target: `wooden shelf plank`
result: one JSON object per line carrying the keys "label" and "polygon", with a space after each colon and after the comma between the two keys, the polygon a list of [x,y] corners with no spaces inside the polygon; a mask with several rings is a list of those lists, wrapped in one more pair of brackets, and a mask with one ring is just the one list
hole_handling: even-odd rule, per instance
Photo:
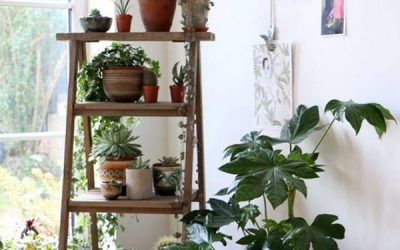
{"label": "wooden shelf plank", "polygon": [[156,103],[126,103],[104,102],[86,102],[84,103],[76,103],[74,106],[74,114],[80,116],[94,116],[98,115],[107,116],[153,116],[176,117],[182,117],[186,116],[187,112],[187,104],[177,103],[162,102]]}
{"label": "wooden shelf plank", "polygon": [[[56,34],[56,40],[63,41],[72,40],[85,42],[100,41],[100,40],[107,41],[167,41],[182,42],[186,41],[189,35],[188,33],[180,32],[144,32],[122,33],[106,33],[90,32],[88,33],[60,33]],[[215,41],[215,34],[208,32],[197,32],[193,35],[196,40],[201,41]]]}
{"label": "wooden shelf plank", "polygon": [[[101,191],[96,188],[80,195],[76,198],[69,201],[69,211],[74,212],[101,212],[124,213],[134,213],[157,214],[183,214],[183,202],[176,197],[162,196],[158,196],[149,200],[128,200],[123,197],[116,200],[107,200],[101,195]],[[197,190],[192,193],[193,200],[196,201],[198,192]]]}

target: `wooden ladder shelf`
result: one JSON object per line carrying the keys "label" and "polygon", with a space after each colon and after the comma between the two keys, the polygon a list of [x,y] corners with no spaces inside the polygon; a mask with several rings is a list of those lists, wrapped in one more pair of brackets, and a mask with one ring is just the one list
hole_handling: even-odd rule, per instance
{"label": "wooden ladder shelf", "polygon": [[[64,41],[69,41],[69,73],[68,96],[66,127],[65,152],[59,244],[59,250],[67,250],[69,223],[69,212],[83,212],[90,213],[91,223],[92,249],[97,250],[98,246],[97,224],[96,213],[133,213],[156,214],[185,214],[191,211],[191,202],[199,202],[200,208],[205,208],[205,195],[203,136],[202,100],[201,87],[201,74],[200,41],[213,41],[215,38],[213,33],[204,32],[191,34],[180,32],[155,32],[153,33],[73,33],[57,34],[57,40]],[[186,117],[186,139],[185,162],[183,185],[183,195],[179,197],[157,197],[150,200],[133,200],[121,199],[110,201],[103,198],[99,189],[95,187],[93,164],[88,160],[92,145],[92,139],[90,122],[91,116],[139,116]],[[195,69],[192,74],[192,86],[195,91],[194,97],[182,104],[177,104],[164,102],[155,104],[139,103],[90,102],[76,103],[76,80],[78,70],[86,58],[86,43],[101,41],[159,41],[186,42],[190,37],[190,53],[189,60],[191,65],[195,65]],[[76,116],[81,116],[83,120],[86,162],[87,192],[79,195],[71,200],[70,193],[71,189],[75,120]],[[192,186],[194,173],[193,169],[194,143],[197,147],[197,165],[198,189],[194,190]],[[187,237],[185,227],[183,231],[183,238]]]}

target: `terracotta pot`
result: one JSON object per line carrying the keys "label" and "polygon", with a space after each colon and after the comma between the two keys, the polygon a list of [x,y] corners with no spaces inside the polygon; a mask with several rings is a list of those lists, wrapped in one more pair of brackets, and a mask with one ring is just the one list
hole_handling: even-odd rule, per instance
{"label": "terracotta pot", "polygon": [[143,79],[144,69],[141,67],[114,67],[110,69],[105,69],[103,72],[103,88],[105,93],[110,100],[116,102],[131,102],[138,101],[142,95],[143,91]]}
{"label": "terracotta pot", "polygon": [[153,175],[155,188],[158,195],[163,196],[174,196],[176,192],[180,187],[182,175],[182,169],[180,165],[178,165],[174,167],[165,167],[160,164],[154,164],[153,167]]}
{"label": "terracotta pot", "polygon": [[101,189],[103,197],[104,197],[108,200],[116,200],[121,193],[122,189],[122,184],[118,182],[104,182],[102,183],[101,184]]}
{"label": "terracotta pot", "polygon": [[185,88],[184,86],[175,85],[171,85],[170,88],[171,97],[171,101],[174,103],[183,103],[184,100]]}
{"label": "terracotta pot", "polygon": [[118,32],[130,32],[131,30],[132,16],[130,15],[118,15],[116,16],[117,28]]}
{"label": "terracotta pot", "polygon": [[131,158],[119,159],[118,160],[112,159],[108,159],[105,161],[99,164],[99,177],[102,182],[106,182],[115,181],[120,182],[124,185],[126,184],[125,177],[125,170],[128,168],[129,164],[133,162],[135,158],[129,157]]}
{"label": "terracotta pot", "polygon": [[152,169],[127,169],[126,172],[127,194],[128,199],[138,200],[149,199],[153,198],[155,195],[153,189],[153,184]]}
{"label": "terracotta pot", "polygon": [[172,24],[175,11],[176,7],[176,0],[139,0],[140,11],[142,20],[144,25],[147,32],[169,32]]}
{"label": "terracotta pot", "polygon": [[159,86],[143,86],[143,90],[144,100],[146,103],[157,103],[158,97]]}
{"label": "terracotta pot", "polygon": [[[206,8],[208,5],[209,0],[183,0],[182,7],[182,12],[184,16],[188,17],[192,15],[193,15],[193,24],[192,24],[195,32],[204,32],[208,31],[208,27],[207,26],[209,10]],[[187,20],[184,20],[184,25],[183,30],[186,32],[190,31],[189,30],[189,25]]]}

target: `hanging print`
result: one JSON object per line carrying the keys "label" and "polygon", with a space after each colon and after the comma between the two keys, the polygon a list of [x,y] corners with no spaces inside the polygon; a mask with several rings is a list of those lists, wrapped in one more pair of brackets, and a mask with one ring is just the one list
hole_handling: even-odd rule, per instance
{"label": "hanging print", "polygon": [[345,34],[345,0],[322,0],[322,4],[321,35],[340,35]]}
{"label": "hanging print", "polygon": [[275,42],[275,49],[272,51],[268,50],[266,44],[254,46],[254,59],[255,81],[255,124],[257,128],[266,130],[270,133],[278,132],[283,124],[292,116],[292,63],[291,44],[289,43]]}

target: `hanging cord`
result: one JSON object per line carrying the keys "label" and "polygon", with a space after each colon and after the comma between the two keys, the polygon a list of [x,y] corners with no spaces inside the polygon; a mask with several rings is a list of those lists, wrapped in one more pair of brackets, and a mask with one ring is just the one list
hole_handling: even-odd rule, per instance
{"label": "hanging cord", "polygon": [[276,15],[275,6],[275,0],[270,0],[270,4],[269,15],[270,18],[269,23],[269,27],[267,31],[267,35],[261,35],[261,39],[262,37],[264,39],[268,50],[270,51],[274,51],[276,47],[275,42],[276,37],[275,32]]}

